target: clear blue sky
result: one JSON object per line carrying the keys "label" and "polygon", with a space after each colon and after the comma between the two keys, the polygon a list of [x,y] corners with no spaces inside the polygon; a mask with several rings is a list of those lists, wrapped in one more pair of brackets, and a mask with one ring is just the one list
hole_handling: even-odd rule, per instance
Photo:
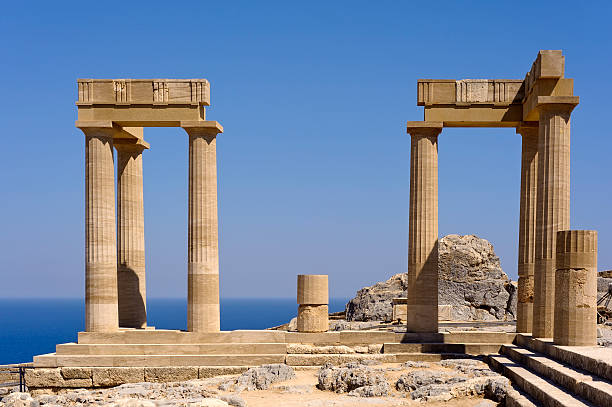
{"label": "clear blue sky", "polygon": [[[226,131],[218,138],[221,296],[294,297],[297,273],[329,273],[331,296],[351,296],[358,288],[407,270],[409,170],[409,138],[404,131],[406,120],[423,120],[422,108],[416,106],[417,78],[523,78],[540,49],[562,49],[566,57],[566,76],[575,78],[575,94],[582,98],[572,117],[572,227],[599,230],[599,269],[612,269],[611,160],[612,31],[610,2],[511,2],[493,1],[471,2],[336,1],[280,2],[19,2],[3,2],[0,24],[2,146],[0,222],[0,297],[80,297],[84,291],[84,136],[75,126],[77,77],[110,78],[208,78],[212,87],[208,119],[221,121]],[[506,272],[516,280],[521,140],[512,129],[445,129],[439,140],[439,234],[475,234],[492,242]],[[148,292],[151,297],[186,297],[187,135],[179,128],[144,130],[152,149],[144,153],[145,210]]]}

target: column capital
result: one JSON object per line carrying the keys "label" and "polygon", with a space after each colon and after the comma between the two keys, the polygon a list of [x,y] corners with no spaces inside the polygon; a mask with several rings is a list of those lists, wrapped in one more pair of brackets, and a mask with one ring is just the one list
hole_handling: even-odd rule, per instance
{"label": "column capital", "polygon": [[413,121],[412,121],[407,121],[407,133],[413,136],[435,136],[439,135],[442,130],[443,126],[442,122]]}
{"label": "column capital", "polygon": [[87,136],[92,136],[112,138],[118,130],[113,124],[112,121],[104,121],[88,122],[76,121],[74,126],[78,128]]}
{"label": "column capital", "polygon": [[142,139],[115,139],[113,144],[117,151],[136,152],[141,152],[145,150],[150,148],[150,144]]}
{"label": "column capital", "polygon": [[539,122],[521,122],[516,128],[516,134],[519,134],[524,137],[538,136],[539,126]]}
{"label": "column capital", "polygon": [[568,114],[570,114],[575,107],[579,104],[579,96],[538,96],[536,102],[536,107],[540,112],[545,111],[550,111]]}
{"label": "column capital", "polygon": [[191,136],[199,136],[216,137],[218,133],[223,133],[223,126],[216,121],[181,121],[180,126]]}
{"label": "column capital", "polygon": [[109,137],[113,137],[114,141],[125,140],[134,142],[143,139],[143,127],[123,127],[111,121],[75,121],[75,126],[83,131],[86,135],[89,134],[96,133],[98,136],[105,135]]}

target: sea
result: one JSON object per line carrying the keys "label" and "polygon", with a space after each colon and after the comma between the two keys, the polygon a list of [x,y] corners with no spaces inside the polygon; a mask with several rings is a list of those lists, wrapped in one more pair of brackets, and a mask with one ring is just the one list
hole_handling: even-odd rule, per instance
{"label": "sea", "polygon": [[[34,355],[55,352],[55,345],[61,343],[76,342],[78,332],[84,330],[84,299],[0,299],[0,364],[31,362]],[[254,329],[263,329],[280,325],[289,322],[297,313],[297,304],[295,298],[265,299],[227,298],[220,300],[221,316],[221,330]],[[157,329],[174,329],[185,330],[187,325],[187,299],[161,299],[149,298],[147,302],[147,314],[148,325],[153,326]],[[329,304],[330,313],[344,310],[348,298],[332,298]]]}

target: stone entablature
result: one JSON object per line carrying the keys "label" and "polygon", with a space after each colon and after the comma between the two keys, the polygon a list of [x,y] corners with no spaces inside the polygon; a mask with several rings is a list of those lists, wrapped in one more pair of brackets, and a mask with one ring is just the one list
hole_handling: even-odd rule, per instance
{"label": "stone entablature", "polygon": [[[216,136],[224,130],[218,122],[205,120],[205,106],[210,105],[210,85],[206,79],[78,79],[78,119],[75,124],[85,134],[86,146],[85,168],[86,212],[86,330],[90,332],[116,332],[120,328],[147,328],[142,153],[150,146],[143,138],[143,127],[182,127],[189,137],[188,282],[188,331],[216,331],[220,329],[219,304]],[[115,174],[115,150],[117,150],[117,174]]]}
{"label": "stone entablature", "polygon": [[104,105],[197,105],[210,106],[210,85],[207,79],[78,79],[78,97],[77,106]]}
{"label": "stone entablature", "polygon": [[573,95],[573,79],[564,77],[565,60],[561,50],[541,50],[529,71],[523,79],[421,79],[417,81],[417,105],[425,107],[423,119],[427,122],[443,122],[445,127],[517,127],[523,122],[535,122],[539,120],[540,106],[547,104],[564,104],[577,105],[580,99]]}

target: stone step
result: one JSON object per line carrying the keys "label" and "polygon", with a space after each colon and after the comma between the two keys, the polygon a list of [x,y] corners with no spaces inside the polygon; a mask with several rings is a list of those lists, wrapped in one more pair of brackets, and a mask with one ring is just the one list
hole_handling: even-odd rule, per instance
{"label": "stone step", "polygon": [[56,345],[56,354],[59,355],[211,355],[230,354],[234,355],[247,354],[285,354],[287,345],[283,343],[224,343],[202,344],[177,344],[173,345],[169,344],[81,344],[69,343]]}
{"label": "stone step", "polygon": [[514,361],[505,356],[490,356],[489,360],[492,368],[507,377],[523,391],[545,407],[592,407],[592,404],[583,400],[564,389],[545,379],[538,376],[525,367],[521,366]]}
{"label": "stone step", "polygon": [[262,330],[244,330],[213,332],[188,332],[176,330],[122,330],[115,332],[78,332],[78,344],[195,344],[218,343],[286,343],[285,338],[286,332],[282,331]]}
{"label": "stone step", "polygon": [[502,353],[518,363],[562,386],[573,393],[599,406],[612,406],[612,384],[594,375],[559,362],[541,353],[511,345],[502,345]]}
{"label": "stone step", "polygon": [[508,391],[506,395],[504,403],[506,407],[539,407],[536,403],[526,395],[519,390],[514,387]]}
{"label": "stone step", "polygon": [[67,355],[47,354],[34,357],[34,367],[155,367],[178,366],[258,366],[264,364],[285,363],[285,354],[278,354],[252,355],[247,354],[239,355],[228,354],[224,355]]}
{"label": "stone step", "polygon": [[410,361],[436,362],[445,359],[452,359],[465,357],[465,354],[449,353],[423,353],[418,352],[414,353],[398,353],[366,354],[287,354],[285,363],[292,366],[321,366],[327,363],[335,365],[340,365],[351,362],[357,362],[367,360],[373,360],[382,363],[401,363]]}
{"label": "stone step", "polygon": [[518,334],[516,338],[516,344],[531,350],[545,354],[555,359],[577,368],[585,370],[602,378],[612,382],[612,351],[608,348],[597,346],[580,347],[555,345],[550,338],[534,338],[529,335],[523,334]]}
{"label": "stone step", "polygon": [[481,355],[499,353],[502,344],[480,343],[468,343],[464,344],[442,343],[385,343],[383,346],[383,353],[460,353],[474,355]]}
{"label": "stone step", "polygon": [[461,353],[422,353],[419,352],[415,353],[395,353],[395,363],[403,363],[408,361],[423,362],[438,362],[445,359],[450,359],[465,358],[465,354]]}
{"label": "stone step", "polygon": [[385,342],[408,343],[436,343],[459,344],[469,343],[512,344],[517,334],[512,333],[496,331],[451,331],[453,332],[430,333],[416,333],[408,332],[395,334],[400,336],[397,341],[385,341]]}
{"label": "stone step", "polygon": [[366,360],[373,360],[382,363],[395,363],[395,355],[373,354],[287,354],[285,360],[285,364],[292,366],[321,366],[327,363],[330,363],[334,365],[340,365],[351,362],[358,362]]}
{"label": "stone step", "polygon": [[517,334],[502,332],[458,331],[439,333],[423,333],[372,331],[334,331],[319,333],[305,333],[268,330],[240,330],[203,333],[172,330],[150,330],[133,329],[114,332],[78,332],[78,344],[196,344],[219,343],[305,343],[323,345],[360,345],[390,343],[447,343],[451,344],[474,343],[486,343],[495,344],[512,343]]}

